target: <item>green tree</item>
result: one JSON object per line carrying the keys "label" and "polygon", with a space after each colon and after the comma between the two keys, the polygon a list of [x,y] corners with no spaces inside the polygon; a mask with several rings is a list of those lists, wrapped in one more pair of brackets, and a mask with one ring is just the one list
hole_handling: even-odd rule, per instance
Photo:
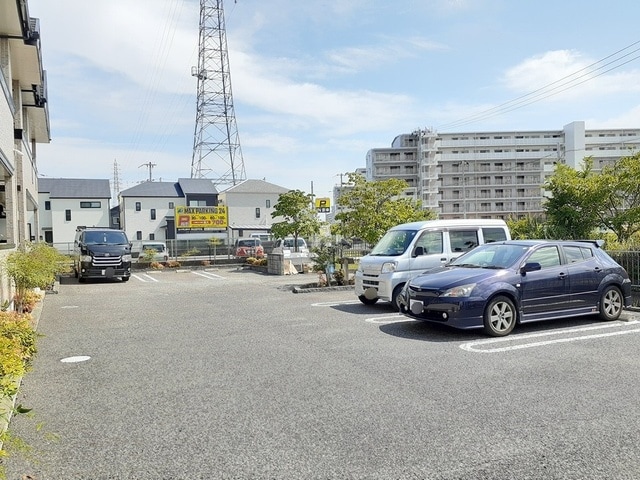
{"label": "green tree", "polygon": [[6,273],[13,281],[16,291],[14,301],[14,309],[19,312],[23,312],[24,302],[29,290],[36,288],[45,289],[55,282],[57,274],[69,271],[69,259],[54,248],[44,243],[34,243],[26,242],[21,245],[5,259],[4,266]]}
{"label": "green tree", "polygon": [[557,164],[553,175],[547,180],[545,188],[550,191],[552,196],[545,201],[544,206],[549,232],[553,232],[555,238],[564,239],[574,239],[589,238],[592,232],[598,225],[598,219],[595,208],[596,199],[592,195],[596,174],[592,169],[592,162],[591,158],[585,158],[583,169],[577,170],[564,164]]}
{"label": "green tree", "polygon": [[617,236],[619,242],[626,242],[636,233],[640,231],[640,152],[630,156],[623,157],[614,164],[605,166],[592,182],[588,197],[595,212],[600,226],[614,232]]}
{"label": "green tree", "polygon": [[274,206],[274,210],[271,215],[273,218],[282,217],[283,221],[274,223],[270,229],[275,238],[284,238],[288,236],[294,237],[294,250],[298,251],[298,237],[309,237],[320,232],[320,221],[315,210],[312,205],[312,196],[300,190],[294,190],[279,195],[278,201]]}
{"label": "green tree", "polygon": [[558,165],[552,177],[548,180],[546,188],[552,192],[552,197],[544,204],[548,221],[560,235],[566,238],[588,238],[594,229],[599,227],[614,232],[619,242],[626,242],[636,233],[640,231],[640,152],[630,156],[623,157],[614,164],[603,167],[601,172],[594,172],[592,157],[585,158],[582,170],[576,170],[565,165]]}
{"label": "green tree", "polygon": [[426,220],[435,218],[435,213],[429,210],[422,209],[420,203],[402,195],[408,184],[402,180],[393,178],[379,181],[367,181],[361,174],[349,173],[349,187],[344,189],[337,201],[339,213],[335,217],[338,222],[332,226],[332,233],[339,234],[345,237],[360,237],[370,244],[375,244],[389,228],[399,224],[414,221]]}

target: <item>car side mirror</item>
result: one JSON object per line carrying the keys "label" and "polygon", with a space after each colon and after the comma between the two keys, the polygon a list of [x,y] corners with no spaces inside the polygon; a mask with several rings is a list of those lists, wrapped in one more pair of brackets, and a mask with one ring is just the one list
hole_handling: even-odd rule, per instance
{"label": "car side mirror", "polygon": [[414,254],[413,256],[415,257],[424,255],[426,252],[423,246],[417,246],[414,250]]}
{"label": "car side mirror", "polygon": [[542,269],[542,267],[540,263],[536,262],[527,262],[520,270],[521,274],[526,274],[527,272],[538,271]]}

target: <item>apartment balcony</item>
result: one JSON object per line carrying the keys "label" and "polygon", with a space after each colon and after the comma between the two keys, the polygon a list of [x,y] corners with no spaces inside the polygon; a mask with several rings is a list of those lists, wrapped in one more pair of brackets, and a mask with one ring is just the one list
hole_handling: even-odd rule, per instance
{"label": "apartment balcony", "polygon": [[9,39],[9,55],[11,66],[12,81],[18,81],[21,94],[22,105],[26,109],[28,120],[28,126],[30,137],[23,140],[45,143],[50,142],[50,128],[47,98],[46,73],[43,68],[40,39],[40,28],[38,19],[29,17],[28,7],[26,0],[0,2],[0,37]]}

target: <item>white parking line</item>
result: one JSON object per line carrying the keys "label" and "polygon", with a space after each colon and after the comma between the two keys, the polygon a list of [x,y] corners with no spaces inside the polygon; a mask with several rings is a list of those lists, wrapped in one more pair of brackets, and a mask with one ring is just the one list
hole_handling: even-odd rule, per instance
{"label": "white parking line", "polygon": [[[612,328],[617,328],[640,324],[640,321],[633,321],[629,322],[618,322],[595,326],[570,329],[565,329],[533,334],[517,335],[506,337],[469,342],[459,345],[464,350],[477,353],[495,353],[544,346],[548,345],[600,338],[627,334],[632,333],[640,333],[640,328],[627,329],[613,332],[600,333],[585,335],[572,336],[565,338],[535,341],[526,341],[529,339],[539,338],[565,334],[569,335],[580,332],[587,332]],[[510,342],[519,342],[524,340],[526,342],[516,345],[484,349],[479,347],[487,345]]]}
{"label": "white parking line", "polygon": [[365,322],[375,324],[388,324],[405,322],[409,321],[413,321],[413,320],[400,314],[396,314],[394,315],[388,315],[376,317],[372,317],[365,319]]}
{"label": "white parking line", "polygon": [[147,274],[138,275],[136,274],[132,274],[132,278],[133,277],[142,282],[146,282],[145,283],[148,281],[158,282],[159,281],[155,278]]}
{"label": "white parking line", "polygon": [[205,278],[212,279],[223,279],[225,278],[221,276],[207,271],[192,271],[193,274],[201,276]]}
{"label": "white parking line", "polygon": [[328,302],[324,302],[314,303],[310,305],[313,307],[329,307],[341,305],[356,304],[362,303],[360,301],[356,300],[354,301],[340,301]]}

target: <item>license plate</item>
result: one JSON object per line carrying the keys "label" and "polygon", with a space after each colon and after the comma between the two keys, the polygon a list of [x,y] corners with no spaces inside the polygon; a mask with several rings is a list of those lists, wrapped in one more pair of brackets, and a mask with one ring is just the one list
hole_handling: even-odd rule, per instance
{"label": "license plate", "polygon": [[424,305],[422,301],[418,300],[411,299],[410,302],[410,311],[415,314],[419,314],[423,312],[423,309]]}

